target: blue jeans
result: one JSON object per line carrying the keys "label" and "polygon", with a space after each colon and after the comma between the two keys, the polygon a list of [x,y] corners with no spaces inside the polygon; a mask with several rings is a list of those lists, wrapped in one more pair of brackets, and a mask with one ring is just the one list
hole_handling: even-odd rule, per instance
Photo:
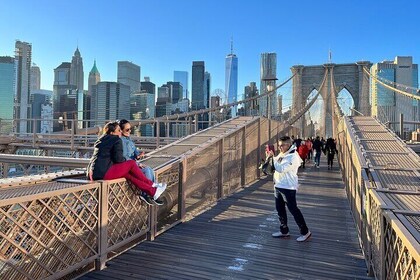
{"label": "blue jeans", "polygon": [[293,216],[297,225],[298,225],[301,234],[304,235],[308,233],[308,229],[304,218],[300,210],[297,206],[296,197],[296,190],[292,190],[279,188],[275,188],[275,202],[279,220],[280,222],[280,229],[281,233],[285,234],[289,233],[289,229],[287,225],[287,215],[285,206],[286,204],[290,212]]}
{"label": "blue jeans", "polygon": [[144,166],[141,170],[146,177],[153,182],[155,182],[155,179],[154,172],[152,168],[148,166]]}
{"label": "blue jeans", "polygon": [[318,167],[320,164],[321,151],[316,151],[315,158],[315,162]]}

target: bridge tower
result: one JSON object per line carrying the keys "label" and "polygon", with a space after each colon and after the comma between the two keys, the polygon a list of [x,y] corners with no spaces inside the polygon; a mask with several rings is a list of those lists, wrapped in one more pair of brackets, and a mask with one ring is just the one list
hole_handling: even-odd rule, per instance
{"label": "bridge tower", "polygon": [[[369,91],[370,85],[369,78],[364,75],[363,71],[363,67],[370,69],[372,63],[368,61],[358,61],[360,62],[345,64],[339,64],[329,63],[321,65],[312,66],[296,65],[291,67],[291,72],[296,75],[293,80],[293,89],[292,96],[293,100],[292,115],[296,114],[300,110],[305,107],[308,97],[314,89],[319,91],[324,101],[321,117],[321,136],[333,136],[333,120],[332,116],[334,112],[333,107],[333,103],[337,97],[338,93],[345,88],[353,98],[356,110],[367,116],[370,115]],[[305,134],[306,121],[304,116],[294,124],[302,132],[302,136],[310,136]]]}

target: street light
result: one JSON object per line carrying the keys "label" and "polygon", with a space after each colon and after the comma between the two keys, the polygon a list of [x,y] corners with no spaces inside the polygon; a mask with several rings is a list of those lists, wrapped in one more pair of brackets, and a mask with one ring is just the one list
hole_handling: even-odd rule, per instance
{"label": "street light", "polygon": [[[274,77],[269,77],[267,78],[260,79],[264,82],[266,82],[266,86],[265,84],[266,89],[266,93],[273,91],[275,88],[275,81],[278,79]],[[267,96],[267,110],[266,115],[267,113],[267,118],[270,119],[271,117],[271,101],[270,101],[272,93],[269,93]]]}

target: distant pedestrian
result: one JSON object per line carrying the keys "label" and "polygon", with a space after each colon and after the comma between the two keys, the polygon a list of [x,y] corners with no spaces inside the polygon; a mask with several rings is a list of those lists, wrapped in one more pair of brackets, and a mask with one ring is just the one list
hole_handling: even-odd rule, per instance
{"label": "distant pedestrian", "polygon": [[315,157],[314,162],[315,160],[314,167],[315,165],[318,169],[320,164],[320,159],[323,148],[323,143],[321,141],[319,136],[317,136],[313,143],[313,149],[315,152]]}
{"label": "distant pedestrian", "polygon": [[302,167],[305,168],[305,164],[309,151],[305,141],[302,141],[300,146],[297,149],[297,151],[302,160]]}
{"label": "distant pedestrian", "polygon": [[328,169],[332,169],[333,166],[334,156],[337,152],[338,153],[336,146],[336,144],[333,138],[328,138],[325,145],[324,152],[327,156],[327,159]]}
{"label": "distant pedestrian", "polygon": [[296,148],[292,144],[291,138],[287,136],[281,138],[279,142],[279,147],[280,151],[279,155],[274,157],[275,172],[273,176],[274,184],[275,203],[280,223],[280,231],[273,233],[272,236],[276,238],[288,238],[290,235],[287,221],[286,204],[295,221],[299,228],[301,235],[296,240],[300,242],[306,241],[311,236],[311,232],[309,231],[304,218],[300,210],[297,205],[296,198],[296,194],[298,187],[298,179],[297,172],[302,160],[296,151]]}
{"label": "distant pedestrian", "polygon": [[308,149],[307,162],[311,162],[310,161],[312,157],[313,151],[313,146],[312,139],[308,137],[306,141],[305,140],[305,145],[306,145]]}

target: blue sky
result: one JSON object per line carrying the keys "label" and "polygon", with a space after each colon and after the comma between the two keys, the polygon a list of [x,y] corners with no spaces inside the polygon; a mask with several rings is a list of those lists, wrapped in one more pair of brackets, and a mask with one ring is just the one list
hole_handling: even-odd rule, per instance
{"label": "blue sky", "polygon": [[[86,88],[88,74],[95,58],[103,81],[116,81],[118,60],[128,60],[141,66],[141,77],[150,76],[157,87],[173,79],[173,70],[189,71],[190,86],[192,60],[204,60],[208,71],[212,77],[212,90],[225,87],[224,74],[225,57],[230,51],[230,41],[233,36],[234,50],[239,59],[238,89],[240,95],[249,81],[259,81],[259,61],[261,52],[277,52],[277,74],[280,82],[290,76],[290,67],[297,64],[318,65],[328,61],[328,49],[331,49],[333,63],[345,63],[367,60],[374,62],[392,59],[397,55],[412,55],[416,64],[420,62],[420,25],[419,21],[420,1],[414,0],[386,1],[326,1],[232,0],[147,0],[94,1],[78,0],[69,1],[25,0],[1,0],[0,5],[0,55],[13,55],[15,39],[32,43],[33,60],[41,69],[42,77],[41,88],[53,90],[53,69],[65,61],[69,61],[78,45],[83,58]],[[279,91],[285,95],[286,103],[291,90],[289,86]]]}

